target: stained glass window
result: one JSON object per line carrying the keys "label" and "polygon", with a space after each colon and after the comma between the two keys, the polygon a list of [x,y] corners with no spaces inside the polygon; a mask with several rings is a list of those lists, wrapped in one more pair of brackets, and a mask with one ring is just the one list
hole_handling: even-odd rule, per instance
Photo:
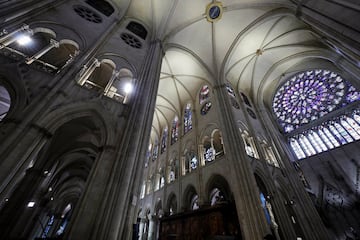
{"label": "stained glass window", "polygon": [[210,90],[208,86],[206,85],[204,85],[201,89],[199,93],[199,103],[200,105],[204,103],[208,98],[209,100],[210,94]]}
{"label": "stained glass window", "polygon": [[191,210],[194,210],[199,209],[198,197],[199,199],[198,195],[194,195],[191,200],[190,206],[191,204]]}
{"label": "stained glass window", "polygon": [[171,131],[171,144],[173,144],[178,141],[179,131],[179,124],[178,117],[176,116],[173,121]]}
{"label": "stained glass window", "polygon": [[312,145],[316,150],[319,154],[321,152],[323,151],[318,142],[317,142],[312,134],[308,134],[308,138]]}
{"label": "stained glass window", "polygon": [[201,115],[205,115],[209,112],[212,105],[212,103],[210,102],[206,102],[208,103],[205,103],[202,107],[200,111]]}
{"label": "stained glass window", "polygon": [[196,169],[198,165],[198,160],[196,155],[194,151],[190,151],[185,154],[185,171],[187,172],[191,172],[191,171]]}
{"label": "stained glass window", "polygon": [[356,121],[354,116],[357,111],[356,109],[352,113],[338,117],[333,120],[329,120],[325,122],[320,126],[313,127],[313,128],[300,134],[290,137],[290,145],[299,160],[307,156],[311,156],[324,151],[347,144],[360,139],[360,125]]}
{"label": "stained glass window", "polygon": [[230,83],[226,83],[226,87],[227,91],[230,96],[230,97],[235,98],[236,97],[235,92],[232,87]]}
{"label": "stained glass window", "polygon": [[316,132],[311,130],[310,133],[312,135],[314,139],[318,144],[322,150],[323,151],[327,151],[328,149],[323,141]]}
{"label": "stained glass window", "polygon": [[328,138],[322,130],[322,129],[319,128],[318,130],[318,134],[320,137],[324,142],[330,149],[334,148],[334,146],[330,139]]}
{"label": "stained glass window", "polygon": [[166,127],[163,131],[163,133],[161,143],[161,154],[165,152],[167,147],[168,132],[168,128]]}
{"label": "stained glass window", "polygon": [[353,116],[354,120],[359,124],[360,124],[360,117],[358,113],[354,113]]}
{"label": "stained glass window", "polygon": [[151,153],[152,148],[152,144],[150,143],[148,147],[148,149],[146,153],[145,168],[147,167],[152,156],[152,151]]}
{"label": "stained glass window", "polygon": [[353,139],[347,132],[340,124],[335,122],[334,125],[334,126],[341,135],[341,136],[345,138],[347,143],[349,143],[353,141]]}
{"label": "stained glass window", "polygon": [[292,138],[291,140],[290,138],[290,144],[294,152],[298,159],[301,159],[306,157],[306,156],[300,145],[297,140]]}
{"label": "stained glass window", "polygon": [[155,161],[157,159],[159,151],[159,144],[157,139],[156,138],[155,143],[153,148],[152,161]]}
{"label": "stained glass window", "polygon": [[186,106],[184,113],[184,134],[185,134],[191,130],[192,128],[192,113],[191,104],[188,103]]}
{"label": "stained glass window", "polygon": [[358,123],[353,119],[349,117],[345,117],[346,121],[352,126],[357,133],[360,133],[360,127]]}
{"label": "stained glass window", "polygon": [[210,143],[205,143],[204,146],[204,158],[206,162],[210,162],[214,160],[215,158],[215,151],[213,147],[212,147]]}
{"label": "stained glass window", "polygon": [[274,97],[273,102],[273,110],[277,118],[280,125],[285,132],[290,132],[317,119],[318,119],[331,112],[349,104],[352,102],[360,100],[360,94],[353,86],[336,73],[326,70],[308,70],[310,71],[303,72],[294,76],[279,88]]}
{"label": "stained glass window", "polygon": [[351,125],[347,122],[345,118],[342,118],[340,121],[341,124],[350,135],[356,140],[358,140],[360,137],[360,136]]}
{"label": "stained glass window", "polygon": [[331,141],[334,145],[336,147],[340,146],[340,143],[338,142],[334,136],[335,135],[332,135],[328,128],[324,127],[323,130],[326,135]]}

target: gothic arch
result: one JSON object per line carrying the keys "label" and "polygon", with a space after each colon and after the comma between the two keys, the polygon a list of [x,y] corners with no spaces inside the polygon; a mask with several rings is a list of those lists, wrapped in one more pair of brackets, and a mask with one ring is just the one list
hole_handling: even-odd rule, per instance
{"label": "gothic arch", "polygon": [[183,192],[182,197],[183,195],[182,204],[182,208],[186,211],[192,210],[191,202],[194,196],[197,195],[199,198],[200,196],[198,192],[195,187],[191,184],[189,184],[185,189]]}
{"label": "gothic arch", "polygon": [[166,213],[169,215],[176,214],[178,211],[178,204],[177,197],[174,192],[171,192],[168,197],[167,200],[166,209]]}
{"label": "gothic arch", "polygon": [[206,196],[207,196],[206,200],[209,202],[211,201],[210,197],[211,193],[212,190],[216,188],[220,190],[224,197],[224,200],[229,202],[233,201],[232,191],[231,190],[227,180],[225,177],[219,174],[214,174],[206,181],[205,192]]}

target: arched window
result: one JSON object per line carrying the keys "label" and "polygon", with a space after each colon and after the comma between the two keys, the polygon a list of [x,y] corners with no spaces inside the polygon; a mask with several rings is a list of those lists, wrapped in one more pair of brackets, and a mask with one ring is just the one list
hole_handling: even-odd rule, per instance
{"label": "arched window", "polygon": [[230,101],[233,107],[237,109],[240,109],[240,107],[237,100],[236,101],[236,97],[235,92],[232,86],[228,81],[226,84],[226,86],[227,92],[229,96]]}
{"label": "arched window", "polygon": [[150,143],[147,150],[146,154],[145,163],[145,168],[148,167],[149,162],[152,157],[152,144]]}
{"label": "arched window", "polygon": [[152,193],[153,189],[154,181],[153,182],[154,178],[153,174],[152,173],[147,181],[146,192],[147,195],[151,193]]}
{"label": "arched window", "polygon": [[292,138],[290,138],[290,145],[292,148],[297,158],[300,159],[305,158],[306,156],[300,145],[296,139]]}
{"label": "arched window", "polygon": [[268,163],[276,167],[279,167],[279,164],[272,147],[268,145],[269,144],[265,141],[264,140],[261,144],[262,147],[264,151],[265,159]]}
{"label": "arched window", "polygon": [[246,105],[249,105],[247,106],[251,107],[251,104],[247,96],[243,93],[241,93],[242,98]]}
{"label": "arched window", "polygon": [[221,133],[221,131],[217,129],[213,131],[212,136],[212,145],[215,151],[215,158],[217,158],[223,155],[224,155],[224,150],[223,141]]}
{"label": "arched window", "polygon": [[134,82],[135,80],[132,71],[126,68],[122,68],[118,71],[114,71],[106,87],[105,86],[104,94],[109,97],[114,99],[120,102],[127,103],[129,100],[130,96],[133,91],[134,86]]}
{"label": "arched window", "polygon": [[208,86],[209,85],[205,85],[200,89],[199,96],[199,104],[201,105],[209,99],[210,95],[210,90]]}
{"label": "arched window", "polygon": [[195,194],[191,199],[190,208],[191,210],[195,210],[199,209],[199,198],[197,194]]}
{"label": "arched window", "polygon": [[9,93],[5,87],[0,85],[0,121],[2,121],[4,119],[8,112],[10,108],[11,102],[10,94]]}
{"label": "arched window", "polygon": [[217,188],[215,188],[211,191],[210,196],[210,202],[211,206],[213,206],[220,203],[224,202],[225,200],[223,193]]}
{"label": "arched window", "polygon": [[56,69],[60,70],[72,62],[73,59],[77,56],[79,52],[79,48],[78,44],[71,40],[63,40],[59,41],[58,47],[54,47],[48,52],[42,56],[38,58],[38,60],[56,67]]}
{"label": "arched window", "polygon": [[185,108],[184,115],[184,134],[185,134],[191,130],[192,128],[192,110],[191,105],[192,104],[188,103]]}
{"label": "arched window", "polygon": [[169,161],[168,170],[168,183],[170,183],[176,180],[178,172],[178,167],[177,165],[178,161],[175,156],[174,158],[173,158]]}
{"label": "arched window", "polygon": [[169,215],[173,215],[173,214],[177,213],[177,203],[176,196],[173,194],[171,194],[168,200],[168,211]]}
{"label": "arched window", "polygon": [[158,158],[159,150],[159,144],[158,139],[156,139],[154,145],[152,155],[152,161],[154,161]]}
{"label": "arched window", "polygon": [[200,112],[201,115],[205,115],[210,111],[212,104],[211,102],[207,102],[201,107]]}
{"label": "arched window", "polygon": [[196,155],[194,151],[190,151],[185,153],[185,173],[188,173],[194,170],[198,167],[198,160]]}
{"label": "arched window", "polygon": [[179,131],[179,121],[177,116],[176,115],[172,123],[171,134],[171,145],[178,141]]}
{"label": "arched window", "polygon": [[203,143],[203,147],[205,164],[214,160],[215,160],[215,151],[213,147],[212,146],[211,142],[209,138],[205,138],[204,142]]}
{"label": "arched window", "polygon": [[161,142],[161,154],[165,152],[167,147],[168,132],[168,128],[166,127],[163,131]]}
{"label": "arched window", "polygon": [[250,136],[249,135],[247,131],[244,131],[242,134],[243,142],[244,140],[245,150],[246,154],[251,157],[256,158],[258,159],[259,157],[258,153],[256,149],[255,143],[252,137]]}
{"label": "arched window", "polygon": [[342,117],[344,118],[341,118],[340,123],[345,129],[352,137],[353,139],[358,140],[359,140],[360,136],[356,130],[349,124],[348,119],[350,118],[346,117]]}
{"label": "arched window", "polygon": [[146,183],[145,181],[144,181],[141,188],[140,195],[140,199],[143,199],[145,197]]}
{"label": "arched window", "polygon": [[101,93],[103,93],[114,75],[116,66],[114,62],[108,59],[104,59],[100,61],[96,59],[94,59],[92,63],[91,63],[89,67],[83,67],[85,68],[82,73],[80,73],[79,85],[83,85],[89,89],[93,89],[98,91]]}

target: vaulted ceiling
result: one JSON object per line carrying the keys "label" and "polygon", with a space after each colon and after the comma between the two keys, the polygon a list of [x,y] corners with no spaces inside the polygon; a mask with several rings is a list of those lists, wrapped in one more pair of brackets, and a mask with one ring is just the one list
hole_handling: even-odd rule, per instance
{"label": "vaulted ceiling", "polygon": [[189,102],[196,104],[200,87],[207,83],[211,88],[222,82],[229,81],[236,90],[246,93],[254,102],[261,104],[269,104],[276,88],[287,76],[310,67],[321,66],[329,66],[332,57],[318,35],[308,26],[295,17],[295,5],[290,1],[282,0],[274,1],[252,0],[245,1],[233,0],[226,0],[219,2],[222,6],[222,15],[215,21],[209,21],[207,17],[207,7],[216,1],[198,0],[148,0],[131,0],[125,16],[136,19],[143,23],[152,33],[153,38],[161,39],[166,50],[162,65],[159,87],[153,124],[152,141],[156,135],[161,135],[162,129],[170,125],[175,116],[180,117],[185,106]]}

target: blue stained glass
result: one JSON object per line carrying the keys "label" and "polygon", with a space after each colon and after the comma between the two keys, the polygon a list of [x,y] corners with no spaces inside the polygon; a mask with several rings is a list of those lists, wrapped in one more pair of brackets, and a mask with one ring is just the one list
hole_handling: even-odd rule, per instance
{"label": "blue stained glass", "polygon": [[152,161],[155,161],[157,159],[159,150],[159,144],[157,139],[156,138],[153,150],[152,159]]}
{"label": "blue stained glass", "polygon": [[178,141],[179,129],[179,124],[178,117],[175,117],[172,124],[171,135],[171,144],[173,144]]}
{"label": "blue stained glass", "polygon": [[199,104],[200,104],[204,103],[208,98],[209,100],[210,94],[210,90],[208,86],[206,85],[204,85],[201,89],[199,95]]}
{"label": "blue stained glass", "polygon": [[166,127],[163,132],[161,143],[161,154],[165,152],[167,147],[168,130],[168,128]]}
{"label": "blue stained glass", "polygon": [[201,115],[205,115],[209,112],[212,105],[212,103],[210,102],[206,102],[208,103],[205,103],[202,107],[200,111]]}
{"label": "blue stained glass", "polygon": [[292,77],[278,89],[273,99],[273,110],[278,120],[280,126],[282,126],[284,131],[288,133],[298,128],[324,116],[329,113],[360,99],[360,92],[353,86],[336,73],[327,70],[323,70],[311,70],[300,73]]}
{"label": "blue stained glass", "polygon": [[185,134],[191,130],[192,128],[192,113],[191,104],[187,104],[184,112],[184,134]]}

